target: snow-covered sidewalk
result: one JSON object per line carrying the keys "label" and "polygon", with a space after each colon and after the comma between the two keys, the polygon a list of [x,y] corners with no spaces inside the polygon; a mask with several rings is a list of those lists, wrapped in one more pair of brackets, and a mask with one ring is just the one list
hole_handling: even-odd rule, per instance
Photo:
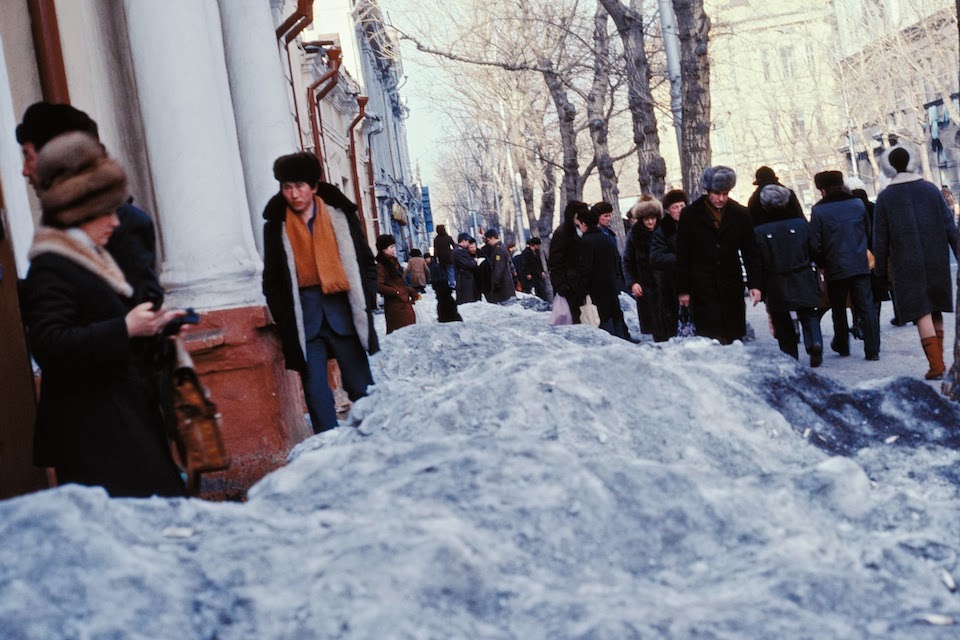
{"label": "snow-covered sidewalk", "polygon": [[[834,381],[855,375],[863,354],[841,360],[830,353],[819,371],[781,355],[763,323],[754,322],[759,340],[723,348],[704,339],[635,346],[585,326],[548,328],[544,312],[478,303],[462,307],[465,323],[412,325],[382,339],[383,351],[372,359],[376,388],[355,406],[347,425],[302,443],[289,464],[254,487],[247,504],[213,504],[190,500],[109,500],[101,490],[67,487],[0,503],[0,638],[519,638],[582,639],[665,638],[955,638],[960,607],[950,576],[959,575],[958,410],[917,377],[876,380],[853,389]],[[914,328],[887,329],[880,366],[894,363],[891,333],[915,334]]]}

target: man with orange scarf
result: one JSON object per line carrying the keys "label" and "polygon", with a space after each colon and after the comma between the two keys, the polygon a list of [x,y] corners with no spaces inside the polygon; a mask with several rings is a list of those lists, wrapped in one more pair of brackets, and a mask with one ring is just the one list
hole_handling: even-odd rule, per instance
{"label": "man with orange scarf", "polygon": [[340,368],[344,387],[351,400],[359,399],[373,383],[367,356],[379,350],[372,317],[376,304],[376,264],[372,253],[365,241],[355,205],[335,186],[321,181],[320,162],[313,153],[301,152],[278,158],[274,164],[274,176],[280,183],[280,190],[265,207],[263,292],[280,334],[287,368],[300,372],[313,430],[317,433],[338,426],[333,394],[327,379],[327,360],[334,357]]}

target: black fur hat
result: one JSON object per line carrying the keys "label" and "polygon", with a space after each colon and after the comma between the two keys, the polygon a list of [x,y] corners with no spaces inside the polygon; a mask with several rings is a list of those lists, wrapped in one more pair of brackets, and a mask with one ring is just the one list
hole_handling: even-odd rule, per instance
{"label": "black fur hat", "polygon": [[390,246],[396,244],[394,236],[388,234],[384,234],[377,237],[375,244],[378,252],[382,252]]}
{"label": "black fur hat", "polygon": [[318,185],[322,175],[320,162],[316,155],[310,152],[299,152],[293,154],[282,156],[276,159],[273,168],[275,178],[280,182],[304,182],[314,187]]}
{"label": "black fur hat", "polygon": [[37,151],[43,148],[49,141],[58,136],[68,132],[79,131],[87,133],[99,140],[97,124],[84,112],[66,104],[54,104],[46,102],[38,102],[29,106],[24,114],[22,123],[16,127],[15,133],[18,144],[32,143]]}
{"label": "black fur hat", "polygon": [[689,203],[689,197],[685,191],[681,189],[675,189],[677,190],[672,190],[666,193],[663,198],[662,203],[664,210],[668,209],[673,204],[677,202],[683,202],[685,205]]}
{"label": "black fur hat", "polygon": [[814,177],[815,187],[821,190],[828,190],[834,188],[842,188],[844,184],[844,181],[842,172],[835,170],[830,170],[817,173]]}

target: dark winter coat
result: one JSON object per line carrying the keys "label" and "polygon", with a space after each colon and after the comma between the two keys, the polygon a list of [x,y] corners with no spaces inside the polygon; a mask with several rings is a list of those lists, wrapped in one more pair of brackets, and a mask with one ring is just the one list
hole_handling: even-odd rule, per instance
{"label": "dark winter coat", "polygon": [[377,267],[377,290],[384,300],[384,309],[387,335],[395,330],[416,323],[416,318],[412,301],[416,300],[417,292],[414,288],[406,285],[397,259],[379,252],[376,257]]}
{"label": "dark winter coat", "polygon": [[720,228],[715,227],[707,203],[707,196],[702,196],[682,211],[678,226],[677,249],[678,294],[689,294],[691,298],[691,310],[698,335],[729,341],[742,338],[746,334],[743,273],[738,252],[742,255],[749,289],[760,288],[756,247],[752,223],[747,209],[731,199],[726,203]]}
{"label": "dark winter coat", "polygon": [[806,308],[817,308],[820,303],[819,277],[812,261],[812,244],[808,221],[802,218],[788,217],[771,221],[754,228],[760,257],[762,289],[768,312],[786,312]]}
{"label": "dark winter coat", "polygon": [[626,287],[629,292],[633,284],[639,284],[642,290],[642,295],[636,299],[640,324],[642,333],[655,334],[662,334],[663,330],[655,302],[656,296],[656,285],[653,268],[650,262],[650,253],[651,241],[654,231],[648,230],[641,219],[632,229],[628,236],[623,259],[623,263],[627,278]]}
{"label": "dark winter coat", "polygon": [[521,269],[518,275],[521,283],[525,290],[529,290],[532,287],[538,287],[538,291],[544,286],[543,273],[543,267],[539,251],[534,251],[529,245],[521,254]]}
{"label": "dark winter coat", "polygon": [[434,247],[434,259],[438,264],[440,268],[445,268],[453,264],[453,254],[455,247],[453,238],[447,234],[435,236],[433,245]]}
{"label": "dark winter coat", "polygon": [[[766,184],[759,185],[749,199],[747,206],[749,212],[753,223],[755,227],[770,221],[769,216],[762,206],[760,200],[760,193],[764,187],[772,184],[784,186],[778,181]],[[788,213],[787,217],[794,218],[798,218],[806,220],[802,207],[795,193],[792,189],[788,189],[790,193],[789,201],[786,208]]]}
{"label": "dark winter coat", "polygon": [[619,285],[620,257],[616,249],[603,234],[597,226],[589,229],[580,240],[580,254],[581,272],[579,276],[580,286],[596,306],[602,323],[610,320],[619,309],[619,294],[622,289]]}
{"label": "dark winter coat", "polygon": [[950,272],[949,251],[958,252],[958,231],[952,211],[936,186],[914,174],[899,173],[879,195],[875,204],[874,252],[876,259],[876,274],[882,280],[891,279],[897,316],[901,321],[910,322],[933,312],[953,312],[952,282]]}
{"label": "dark winter coat", "polygon": [[655,341],[664,341],[676,335],[678,315],[677,264],[677,222],[668,215],[662,219],[652,234],[649,259],[655,275],[655,296],[657,312],[660,317],[657,329],[660,333],[654,333]]}
{"label": "dark winter coat", "polygon": [[142,373],[150,368],[150,363],[138,361],[140,351],[132,348],[124,320],[131,304],[100,276],[67,257],[52,253],[34,254],[25,283],[25,315],[33,355],[42,370],[41,387],[34,439],[34,461],[37,466],[56,468],[59,481],[104,487],[111,496],[145,497],[150,495],[185,496],[185,488],[171,456],[160,410],[157,387]]}
{"label": "dark winter coat", "polygon": [[159,282],[156,269],[156,253],[155,234],[153,222],[145,212],[128,202],[115,210],[120,224],[113,232],[105,248],[114,258],[127,280],[134,290],[134,294],[130,300],[131,307],[146,301],[154,302],[159,306],[164,301],[164,291]]}
{"label": "dark winter coat", "polygon": [[488,245],[484,246],[482,250],[489,264],[489,285],[485,293],[487,301],[493,303],[500,303],[516,297],[513,266],[509,254],[501,243],[494,246]]}
{"label": "dark winter coat", "polygon": [[866,208],[860,199],[848,193],[836,192],[825,197],[813,207],[810,222],[813,256],[818,266],[823,268],[826,281],[838,280],[871,273],[867,256],[867,240],[869,229],[869,222]]}
{"label": "dark winter coat", "polygon": [[453,263],[455,268],[457,301],[458,305],[481,300],[477,279],[479,268],[474,257],[470,255],[467,249],[457,246],[453,252]]}
{"label": "dark winter coat", "polygon": [[579,323],[579,308],[583,303],[585,294],[583,288],[581,275],[582,269],[580,262],[580,246],[581,239],[572,224],[561,224],[554,233],[550,245],[550,251],[548,257],[548,267],[551,280],[555,293],[562,296],[568,301],[575,323]]}
{"label": "dark winter coat", "polygon": [[[302,372],[306,372],[305,337],[295,264],[291,246],[285,227],[287,203],[279,192],[269,201],[264,210],[264,255],[263,290],[269,309],[278,329],[287,368]],[[373,254],[365,240],[354,204],[333,185],[321,182],[317,195],[325,202],[332,221],[342,262],[351,286],[348,296],[354,326],[361,343],[370,355],[380,350],[372,316],[376,308],[377,272]]]}

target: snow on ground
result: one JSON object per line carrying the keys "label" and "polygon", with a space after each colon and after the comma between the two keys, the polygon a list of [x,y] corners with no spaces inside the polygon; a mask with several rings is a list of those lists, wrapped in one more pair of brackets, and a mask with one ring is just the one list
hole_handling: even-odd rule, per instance
{"label": "snow on ground", "polygon": [[464,323],[413,325],[385,337],[372,365],[377,386],[356,404],[347,425],[300,444],[289,464],[254,487],[246,504],[213,504],[192,500],[109,500],[101,490],[67,487],[0,503],[0,638],[473,638],[628,639],[957,638],[960,596],[948,590],[949,574],[959,576],[958,409],[913,375],[849,388],[780,354],[768,332],[751,315],[759,340],[725,348],[700,338],[661,345],[627,343],[587,327],[549,327],[527,298],[503,307],[479,303],[461,307]]}

